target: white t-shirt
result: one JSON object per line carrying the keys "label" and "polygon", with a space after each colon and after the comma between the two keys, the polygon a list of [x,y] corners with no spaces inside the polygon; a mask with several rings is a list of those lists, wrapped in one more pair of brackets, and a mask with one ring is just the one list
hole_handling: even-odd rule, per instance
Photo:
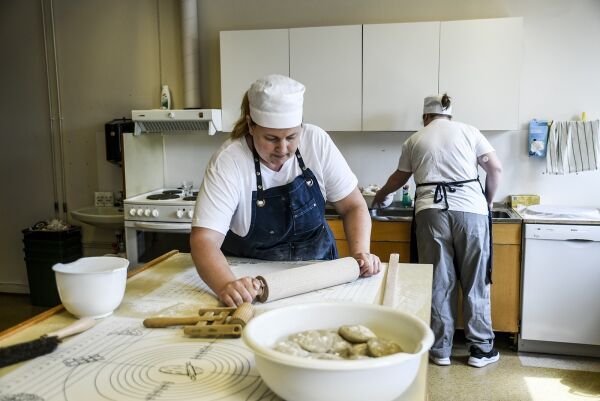
{"label": "white t-shirt", "polygon": [[[478,166],[477,157],[495,150],[478,129],[466,124],[445,119],[435,119],[428,125],[411,136],[403,145],[398,170],[413,173],[416,184],[432,182],[445,182],[462,181],[478,177]],[[487,202],[484,197],[479,183],[472,182],[458,188],[454,193],[447,192],[448,205],[450,210],[469,212],[488,215]],[[417,195],[416,212],[429,208],[445,208],[445,201],[435,204],[434,199],[435,186],[417,187]]]}
{"label": "white t-shirt", "polygon": [[[207,167],[197,198],[192,225],[211,229],[226,235],[229,229],[239,236],[246,236],[250,228],[252,192],[256,190],[256,177],[252,151],[244,138],[230,139],[225,141],[213,156]],[[299,149],[305,164],[314,173],[325,201],[336,202],[348,196],[357,185],[357,180],[344,158],[327,133],[316,125],[304,124],[299,144]],[[292,157],[284,163],[280,171],[273,171],[261,164],[261,174],[264,189],[285,185],[291,182],[302,173],[296,157]]]}

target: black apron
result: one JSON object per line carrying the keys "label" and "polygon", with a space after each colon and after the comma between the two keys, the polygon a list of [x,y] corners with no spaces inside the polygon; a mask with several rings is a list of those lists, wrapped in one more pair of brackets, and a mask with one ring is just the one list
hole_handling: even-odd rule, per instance
{"label": "black apron", "polygon": [[[447,199],[448,193],[455,193],[457,188],[463,187],[464,184],[477,181],[480,186],[483,195],[485,198],[485,191],[479,180],[479,177],[476,178],[467,180],[450,182],[430,182],[417,184],[416,187],[435,186],[434,199],[435,204],[445,201],[445,207],[439,210],[441,212],[450,210]],[[416,210],[417,192],[415,189],[413,215],[411,224],[410,243],[410,263],[418,263],[418,250],[416,236]],[[489,245],[489,258],[487,263],[486,278],[486,284],[492,284],[493,253],[492,217],[492,214],[488,205]]]}

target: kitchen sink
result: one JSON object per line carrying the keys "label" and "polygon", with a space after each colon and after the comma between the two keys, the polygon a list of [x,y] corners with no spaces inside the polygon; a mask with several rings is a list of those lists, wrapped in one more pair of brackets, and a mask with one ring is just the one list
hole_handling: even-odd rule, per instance
{"label": "kitchen sink", "polygon": [[81,222],[97,227],[107,229],[119,229],[123,228],[124,220],[123,208],[111,207],[93,207],[86,207],[76,210],[70,212],[73,217]]}
{"label": "kitchen sink", "polygon": [[[411,221],[413,214],[413,209],[409,208],[397,207],[393,206],[389,208],[377,209],[370,209],[369,212],[373,220],[380,221]],[[506,219],[515,219],[519,217],[506,210],[492,210],[492,218],[496,221]],[[325,212],[325,216],[329,218],[337,218],[340,216],[334,208],[326,207]]]}
{"label": "kitchen sink", "polygon": [[492,211],[492,218],[497,219],[506,219],[511,218],[511,216],[508,212],[502,211],[494,211],[496,210]]}
{"label": "kitchen sink", "polygon": [[372,216],[389,217],[412,217],[413,213],[413,209],[372,209],[370,212]]}
{"label": "kitchen sink", "polygon": [[385,208],[383,209],[372,209],[369,211],[371,216],[373,220],[384,221],[404,221],[411,220],[413,215],[413,209],[403,208]]}

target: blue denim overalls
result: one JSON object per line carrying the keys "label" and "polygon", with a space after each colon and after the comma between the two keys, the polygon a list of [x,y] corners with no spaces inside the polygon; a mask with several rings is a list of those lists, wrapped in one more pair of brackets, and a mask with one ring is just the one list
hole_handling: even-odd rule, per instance
{"label": "blue denim overalls", "polygon": [[303,173],[288,184],[263,190],[259,156],[253,146],[254,163],[257,182],[257,190],[252,192],[252,206],[251,222],[248,234],[244,237],[238,236],[229,229],[221,249],[227,255],[268,260],[287,261],[336,259],[338,255],[332,233],[324,218],[325,202],[314,174],[305,165],[298,148],[294,154]]}

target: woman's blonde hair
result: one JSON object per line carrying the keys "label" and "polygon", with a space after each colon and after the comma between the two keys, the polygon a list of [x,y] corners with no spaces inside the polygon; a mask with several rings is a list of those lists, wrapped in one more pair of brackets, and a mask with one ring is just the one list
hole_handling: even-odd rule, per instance
{"label": "woman's blonde hair", "polygon": [[[243,99],[240,108],[241,113],[239,118],[234,125],[233,130],[232,128],[231,138],[235,139],[243,137],[248,134],[249,134],[249,130],[246,117],[250,115],[249,101],[248,96],[247,90],[243,97]],[[251,124],[254,125],[254,124],[251,120]]]}

